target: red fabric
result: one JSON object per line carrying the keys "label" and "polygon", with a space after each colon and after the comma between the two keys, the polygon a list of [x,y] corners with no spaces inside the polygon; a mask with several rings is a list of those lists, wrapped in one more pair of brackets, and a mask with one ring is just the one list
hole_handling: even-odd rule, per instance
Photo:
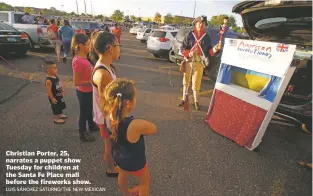
{"label": "red fabric", "polygon": [[189,56],[190,50],[185,50],[184,55],[183,53],[184,57],[188,58]]}
{"label": "red fabric", "polygon": [[241,146],[250,147],[263,121],[267,111],[243,101],[237,98],[215,89],[213,100],[213,107],[207,116],[206,121],[214,131],[227,138],[232,140]]}
{"label": "red fabric", "polygon": [[[80,83],[82,81],[91,81],[92,71],[93,73],[93,67],[89,61],[85,58],[83,58],[78,56],[73,57],[72,66],[73,71],[79,73],[81,81],[77,81]],[[82,92],[92,92],[92,85],[88,86],[77,86],[77,89]]]}
{"label": "red fabric", "polygon": [[212,47],[209,51],[209,55],[212,56],[214,56],[215,52],[214,54],[214,51]]}
{"label": "red fabric", "polygon": [[59,27],[57,25],[53,24],[49,25],[47,28],[47,33],[50,29],[54,32],[55,32],[57,39],[61,39],[59,37],[59,32],[58,34]]}
{"label": "red fabric", "polygon": [[108,132],[105,128],[104,124],[98,124],[98,126],[100,130],[100,134],[102,138],[107,139],[110,137],[109,133]]}

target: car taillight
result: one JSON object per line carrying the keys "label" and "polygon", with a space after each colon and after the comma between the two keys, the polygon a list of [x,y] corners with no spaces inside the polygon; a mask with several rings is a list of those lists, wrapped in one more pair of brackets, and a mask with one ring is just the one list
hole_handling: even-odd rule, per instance
{"label": "car taillight", "polygon": [[161,42],[166,42],[170,40],[167,38],[159,38],[160,43]]}
{"label": "car taillight", "polygon": [[42,28],[38,27],[37,30],[37,35],[43,34]]}
{"label": "car taillight", "polygon": [[28,39],[28,35],[26,33],[22,33],[21,35],[21,39]]}

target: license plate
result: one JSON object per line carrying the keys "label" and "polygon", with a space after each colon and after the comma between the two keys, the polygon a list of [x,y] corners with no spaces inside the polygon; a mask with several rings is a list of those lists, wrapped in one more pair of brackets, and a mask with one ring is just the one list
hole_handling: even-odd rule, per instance
{"label": "license plate", "polygon": [[8,42],[16,42],[16,38],[7,38]]}

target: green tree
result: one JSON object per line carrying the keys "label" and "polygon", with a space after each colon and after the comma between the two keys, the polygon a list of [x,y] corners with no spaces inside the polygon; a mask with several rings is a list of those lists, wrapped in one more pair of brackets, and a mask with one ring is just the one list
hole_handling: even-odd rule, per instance
{"label": "green tree", "polygon": [[171,24],[173,21],[173,17],[169,12],[168,14],[164,16],[164,23],[167,24]]}
{"label": "green tree", "polygon": [[183,20],[182,23],[186,25],[191,24],[192,23],[192,19],[189,19],[187,18]]}
{"label": "green tree", "polygon": [[182,24],[182,19],[179,17],[173,17],[172,23],[175,24]]}
{"label": "green tree", "polygon": [[136,22],[141,22],[142,20],[142,18],[141,17],[137,17],[136,20]]}
{"label": "green tree", "polygon": [[13,9],[13,7],[11,5],[4,3],[1,2],[0,5],[0,11],[8,11]]}
{"label": "green tree", "polygon": [[124,17],[124,13],[119,10],[115,10],[111,17],[113,19],[111,20],[118,21],[122,21]]}
{"label": "green tree", "polygon": [[228,22],[228,26],[233,27],[237,27],[236,20],[233,16],[230,16],[223,14],[220,15],[212,16],[210,20],[210,24],[218,26],[220,26],[224,23],[223,22],[224,17],[229,17]]}
{"label": "green tree", "polygon": [[154,17],[154,22],[159,23],[161,22],[161,17],[162,17],[160,13],[158,12],[157,12]]}
{"label": "green tree", "polygon": [[29,14],[33,14],[34,12],[32,8],[28,7],[24,7],[23,12],[28,12]]}
{"label": "green tree", "polygon": [[136,16],[132,15],[131,14],[130,18],[133,22],[134,21],[136,20]]}

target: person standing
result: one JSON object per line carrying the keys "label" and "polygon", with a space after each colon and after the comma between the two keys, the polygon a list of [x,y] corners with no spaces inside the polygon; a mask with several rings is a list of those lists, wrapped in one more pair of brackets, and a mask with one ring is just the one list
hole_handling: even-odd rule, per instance
{"label": "person standing", "polygon": [[[112,133],[110,137],[112,144],[112,156],[119,168],[118,184],[120,190],[123,194],[123,196],[135,195],[146,196],[150,196],[150,173],[148,164],[146,158],[144,137],[150,135],[157,134],[157,129],[156,125],[148,121],[141,119],[137,119],[131,116],[130,113],[136,106],[136,90],[134,82],[126,79],[117,79],[111,82],[105,90],[104,96],[101,96],[101,102],[104,102],[103,112],[105,116],[110,116],[111,128]],[[128,180],[130,176],[136,177],[140,184],[136,187],[132,189],[129,189],[128,184]]]}
{"label": "person standing", "polygon": [[47,93],[49,101],[50,102],[53,113],[55,116],[54,123],[57,124],[64,124],[67,117],[63,112],[63,111],[66,107],[66,105],[63,96],[64,94],[62,86],[59,79],[57,75],[57,68],[56,64],[52,61],[46,60],[43,64],[42,66],[47,75],[45,83]]}
{"label": "person standing", "polygon": [[76,87],[76,92],[79,103],[80,112],[79,119],[79,132],[80,140],[84,142],[88,142],[95,141],[95,138],[86,131],[86,124],[88,121],[89,131],[95,131],[99,130],[95,123],[93,121],[93,110],[92,112],[93,107],[92,92],[91,78],[93,70],[93,67],[87,59],[87,55],[89,51],[89,46],[90,44],[88,36],[81,34],[76,34],[72,40],[71,47],[74,52],[75,50],[75,55],[72,62],[73,76],[73,82]]}
{"label": "person standing", "polygon": [[58,33],[59,27],[55,24],[55,20],[53,19],[50,20],[50,24],[47,28],[47,31],[48,37],[50,40],[51,45],[55,48],[55,52],[57,57],[57,62],[60,62],[61,43],[62,43],[60,39],[59,32]]}
{"label": "person standing", "polygon": [[211,41],[210,36],[205,31],[205,27],[207,24],[207,16],[201,16],[196,18],[193,22],[195,27],[193,31],[189,32],[184,39],[181,48],[181,50],[184,56],[185,64],[186,65],[184,74],[183,79],[183,100],[177,105],[181,107],[184,105],[186,100],[185,99],[189,89],[190,79],[192,80],[192,87],[194,99],[194,106],[196,110],[200,110],[200,106],[198,102],[198,95],[201,85],[204,67],[207,66],[209,56],[214,56],[215,53],[220,50],[221,46],[220,43],[213,47]]}
{"label": "person standing", "polygon": [[113,29],[112,28],[112,33],[117,37],[119,44],[120,42],[121,36],[122,34],[121,29],[116,22],[115,25]]}
{"label": "person standing", "polygon": [[91,53],[95,52],[97,55],[98,60],[96,64],[94,69],[92,78],[93,90],[93,100],[94,122],[97,123],[100,130],[101,137],[104,139],[105,152],[104,153],[104,159],[107,163],[107,167],[106,174],[109,177],[118,177],[118,169],[114,165],[114,163],[111,152],[112,146],[110,138],[110,121],[109,117],[105,118],[102,111],[102,107],[100,105],[100,97],[104,95],[104,92],[108,84],[112,81],[116,79],[116,71],[112,65],[113,61],[118,59],[120,54],[120,49],[121,45],[119,44],[117,39],[112,33],[104,32],[100,32],[92,41],[92,46]]}
{"label": "person standing", "polygon": [[69,21],[68,20],[64,20],[64,26],[63,26],[59,29],[59,33],[63,46],[64,52],[63,63],[66,63],[67,57],[69,53],[71,45],[71,41],[74,34],[74,30],[73,29],[70,25]]}

